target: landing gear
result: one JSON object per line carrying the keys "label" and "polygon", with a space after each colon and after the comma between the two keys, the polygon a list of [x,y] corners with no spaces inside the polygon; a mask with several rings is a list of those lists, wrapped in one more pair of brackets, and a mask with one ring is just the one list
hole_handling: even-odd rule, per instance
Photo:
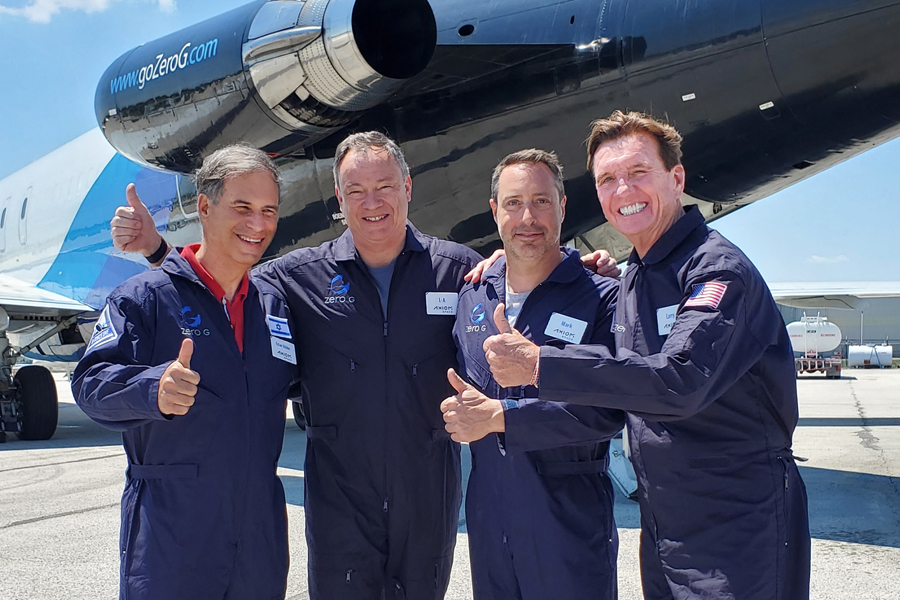
{"label": "landing gear", "polygon": [[49,440],[55,432],[58,422],[58,400],[55,382],[49,370],[40,366],[26,366],[19,369],[14,378],[14,382],[17,392],[17,399],[20,407],[21,429],[16,435],[20,440]]}
{"label": "landing gear", "polygon": [[23,366],[13,377],[12,368],[20,354],[10,347],[6,333],[9,322],[9,318],[5,311],[0,307],[0,442],[6,441],[6,432],[15,433],[20,440],[49,440],[55,432],[58,422],[58,400],[55,382],[49,370],[39,366]]}

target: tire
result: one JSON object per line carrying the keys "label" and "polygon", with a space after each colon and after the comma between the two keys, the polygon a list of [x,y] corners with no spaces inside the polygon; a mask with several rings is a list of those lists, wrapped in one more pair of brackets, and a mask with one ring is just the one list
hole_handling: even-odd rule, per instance
{"label": "tire", "polygon": [[295,401],[291,401],[292,407],[292,411],[294,420],[298,427],[302,430],[306,430],[306,422],[305,417],[302,410],[302,406],[300,402]]}
{"label": "tire", "polygon": [[17,399],[20,403],[22,432],[17,433],[17,437],[22,440],[49,440],[55,432],[58,422],[58,400],[55,382],[49,370],[40,366],[25,366],[18,370],[14,378],[14,382],[16,389]]}

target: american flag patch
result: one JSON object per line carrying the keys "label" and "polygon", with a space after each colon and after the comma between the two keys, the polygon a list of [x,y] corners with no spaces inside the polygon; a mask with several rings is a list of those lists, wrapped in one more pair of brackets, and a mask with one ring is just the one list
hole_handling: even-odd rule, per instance
{"label": "american flag patch", "polygon": [[706,282],[708,283],[694,284],[691,295],[684,305],[684,308],[693,308],[706,307],[714,309],[717,308],[727,288],[727,284],[718,282]]}

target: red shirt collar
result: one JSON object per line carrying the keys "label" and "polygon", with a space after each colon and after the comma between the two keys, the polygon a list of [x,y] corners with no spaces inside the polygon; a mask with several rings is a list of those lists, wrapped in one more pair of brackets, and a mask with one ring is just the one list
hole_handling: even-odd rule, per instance
{"label": "red shirt collar", "polygon": [[[220,303],[225,297],[225,291],[221,286],[203,266],[196,257],[196,252],[200,248],[200,244],[191,244],[183,248],[181,252],[181,256],[186,259],[202,282],[207,287]],[[233,298],[229,303],[229,305],[235,302],[240,298],[241,300],[245,299],[248,293],[249,281],[248,275],[245,273]]]}

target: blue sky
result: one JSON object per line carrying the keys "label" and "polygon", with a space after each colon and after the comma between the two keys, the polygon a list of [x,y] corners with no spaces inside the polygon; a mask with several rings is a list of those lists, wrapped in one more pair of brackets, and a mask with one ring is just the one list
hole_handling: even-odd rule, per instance
{"label": "blue sky", "polygon": [[[0,70],[0,178],[6,176],[96,126],[93,108],[94,91],[101,75],[114,59],[131,48],[246,3],[240,0],[0,0],[0,48],[3,54]],[[900,140],[892,141],[715,222],[714,226],[744,250],[770,283],[798,281],[900,281],[900,253],[894,238],[900,231]]]}

